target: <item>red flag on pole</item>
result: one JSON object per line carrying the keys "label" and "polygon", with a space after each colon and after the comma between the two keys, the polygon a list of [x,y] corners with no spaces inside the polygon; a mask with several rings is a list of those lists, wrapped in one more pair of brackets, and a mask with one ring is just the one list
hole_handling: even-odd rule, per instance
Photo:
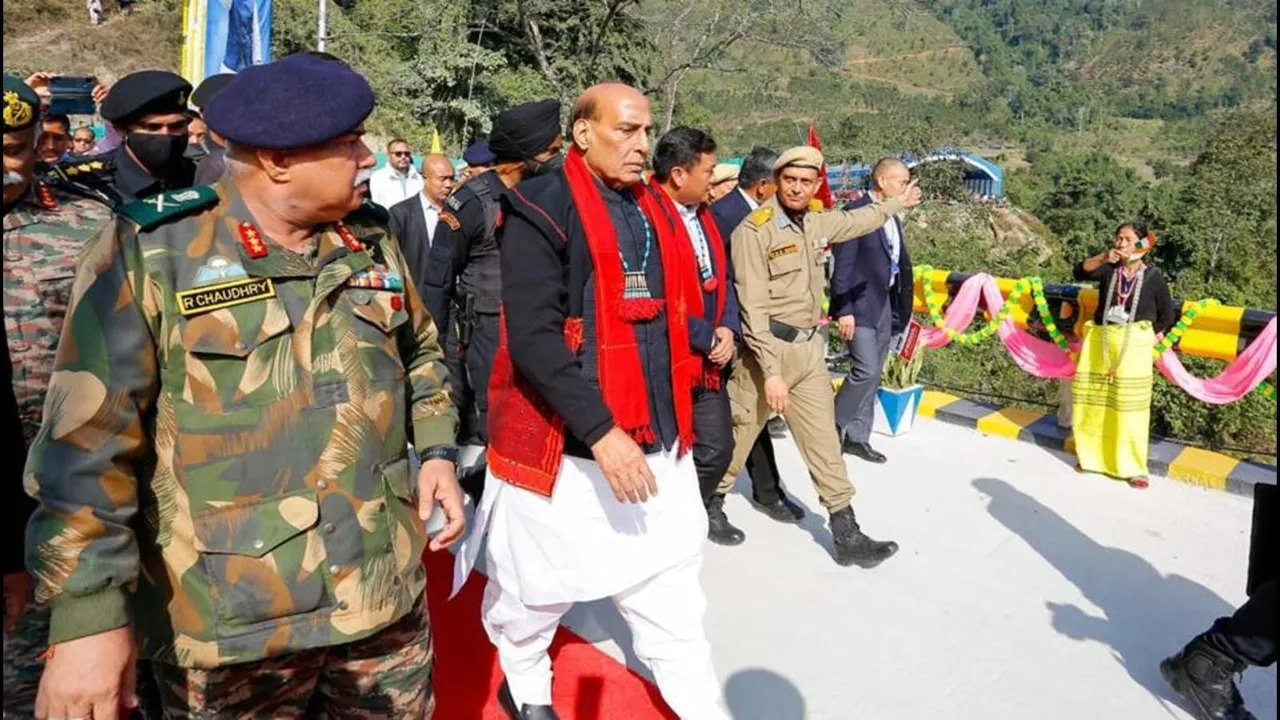
{"label": "red flag on pole", "polygon": [[[814,199],[821,201],[826,209],[832,209],[834,206],[834,199],[827,178],[827,167],[824,159],[824,161],[821,172],[821,183]],[[806,144],[819,150],[823,149],[822,148],[815,126],[811,125],[808,131],[808,138]]]}

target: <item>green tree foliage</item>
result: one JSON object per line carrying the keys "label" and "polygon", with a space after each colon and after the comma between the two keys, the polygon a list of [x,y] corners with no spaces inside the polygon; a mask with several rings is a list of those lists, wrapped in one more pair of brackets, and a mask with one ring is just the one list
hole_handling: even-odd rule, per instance
{"label": "green tree foliage", "polygon": [[[471,3],[440,0],[362,0],[329,6],[327,49],[361,70],[372,82],[380,102],[367,127],[376,134],[404,136],[419,147],[428,143],[433,129],[439,131],[446,146],[455,153],[475,138],[487,135],[492,117],[509,105],[549,96],[570,99],[588,84],[607,78],[639,84],[650,72],[655,51],[631,1],[593,0],[584,3],[565,0],[477,0]],[[276,56],[315,48],[318,11],[314,0],[276,0],[273,51]]]}

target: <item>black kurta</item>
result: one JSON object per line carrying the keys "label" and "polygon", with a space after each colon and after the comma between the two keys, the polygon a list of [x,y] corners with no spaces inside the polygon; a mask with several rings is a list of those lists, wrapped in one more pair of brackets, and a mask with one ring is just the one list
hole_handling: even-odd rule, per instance
{"label": "black kurta", "polygon": [[[1146,267],[1140,296],[1137,300],[1136,316],[1130,319],[1134,322],[1150,321],[1156,333],[1164,333],[1177,322],[1179,310],[1173,303],[1167,283],[1161,272],[1153,267]],[[1112,276],[1121,270],[1121,266],[1117,264],[1105,264],[1092,272],[1086,272],[1082,262],[1074,267],[1073,275],[1076,280],[1097,282],[1099,289],[1099,300],[1094,319],[1095,324],[1102,325],[1106,304],[1106,294],[1111,286]]]}

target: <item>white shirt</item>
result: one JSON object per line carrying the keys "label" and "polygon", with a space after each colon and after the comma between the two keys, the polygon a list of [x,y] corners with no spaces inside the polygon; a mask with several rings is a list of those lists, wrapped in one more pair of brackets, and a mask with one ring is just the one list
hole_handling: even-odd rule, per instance
{"label": "white shirt", "polygon": [[[897,221],[895,217],[890,217],[882,228],[889,243],[892,269],[889,284],[891,288],[896,284],[897,270],[899,266],[901,251],[901,238]],[[873,197],[878,201],[883,201],[883,197],[878,193],[873,193]]]}
{"label": "white shirt", "polygon": [[428,233],[428,242],[429,246],[434,243],[434,234],[438,225],[441,209],[433,203],[423,191],[419,196]]}
{"label": "white shirt", "polygon": [[700,274],[700,281],[705,279],[712,273],[710,248],[702,226],[697,215],[699,205],[692,206],[676,205],[692,244]]}
{"label": "white shirt", "polygon": [[422,191],[424,187],[424,181],[421,174],[411,165],[403,175],[398,173],[389,163],[373,172],[370,178],[370,197],[373,202],[382,206],[388,208]]}
{"label": "white shirt", "polygon": [[756,201],[741,188],[740,187],[735,190],[747,201],[749,206],[752,211],[758,209],[759,205]]}

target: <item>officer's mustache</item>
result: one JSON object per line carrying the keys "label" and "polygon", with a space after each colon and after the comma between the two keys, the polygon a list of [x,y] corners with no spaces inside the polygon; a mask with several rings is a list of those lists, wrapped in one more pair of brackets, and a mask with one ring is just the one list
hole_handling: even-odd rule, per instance
{"label": "officer's mustache", "polygon": [[21,185],[26,182],[23,176],[15,171],[5,171],[4,173],[3,182],[4,186],[12,186]]}
{"label": "officer's mustache", "polygon": [[358,171],[357,175],[353,183],[353,187],[357,187],[370,181],[373,171],[369,168],[365,168]]}

